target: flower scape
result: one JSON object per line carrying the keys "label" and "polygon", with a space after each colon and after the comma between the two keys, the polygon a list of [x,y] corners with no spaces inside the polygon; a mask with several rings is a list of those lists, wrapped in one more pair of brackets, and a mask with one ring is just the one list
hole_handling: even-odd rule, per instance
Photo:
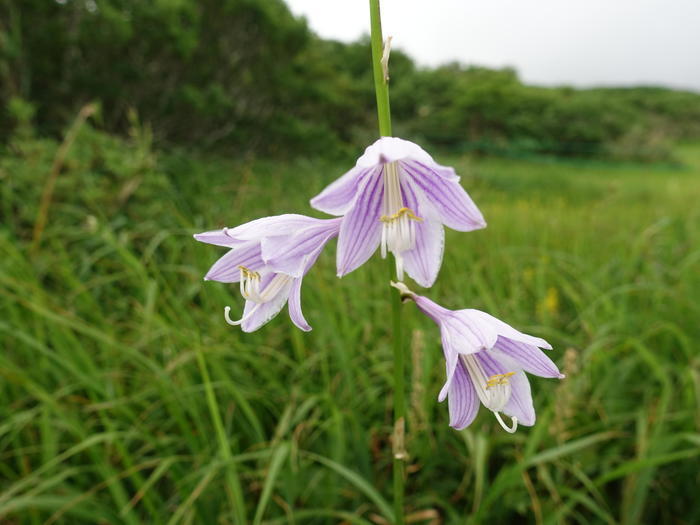
{"label": "flower scape", "polygon": [[[532,426],[535,422],[535,412],[527,373],[548,378],[563,378],[557,367],[541,349],[552,349],[545,340],[522,333],[487,313],[471,309],[452,311],[410,290],[403,282],[405,273],[426,289],[434,284],[442,262],[444,246],[444,226],[463,232],[486,228],[486,223],[480,211],[462,186],[453,168],[438,165],[418,144],[395,137],[382,137],[367,148],[354,167],[310,200],[313,208],[337,217],[329,219],[319,219],[297,214],[288,214],[262,218],[239,226],[195,234],[196,241],[230,248],[209,270],[204,279],[239,284],[245,304],[240,320],[231,320],[229,307],[225,307],[225,321],[247,332],[255,331],[277,315],[287,303],[291,321],[303,331],[312,330],[301,310],[301,287],[303,278],[313,265],[328,242],[337,236],[337,276],[341,277],[359,268],[379,249],[382,259],[390,252],[395,260],[397,281],[390,284],[400,291],[402,300],[415,302],[419,310],[435,322],[440,329],[446,368],[446,381],[438,396],[440,402],[448,399],[450,426],[460,430],[472,423],[482,405],[492,412],[505,431],[514,433],[518,425]],[[510,425],[504,421],[501,414],[510,417]]]}

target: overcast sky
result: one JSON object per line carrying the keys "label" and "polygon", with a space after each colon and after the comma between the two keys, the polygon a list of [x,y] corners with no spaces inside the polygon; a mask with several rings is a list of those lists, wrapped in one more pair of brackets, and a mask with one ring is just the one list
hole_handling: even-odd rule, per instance
{"label": "overcast sky", "polygon": [[[540,84],[571,84],[579,86],[653,84],[700,90],[700,0],[381,0],[384,35],[393,35],[393,45],[404,50],[422,65],[435,65],[454,60],[493,67],[514,66],[526,82]],[[319,36],[351,42],[369,31],[368,0],[286,0],[292,11],[307,18],[310,26]]]}

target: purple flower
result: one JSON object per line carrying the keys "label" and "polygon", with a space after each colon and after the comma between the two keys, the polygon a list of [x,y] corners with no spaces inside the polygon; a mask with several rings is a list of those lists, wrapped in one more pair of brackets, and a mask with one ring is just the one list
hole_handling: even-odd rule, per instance
{"label": "purple flower", "polygon": [[242,319],[233,322],[229,317],[230,307],[225,307],[225,320],[232,325],[241,325],[243,332],[253,332],[277,315],[289,300],[289,315],[294,324],[304,331],[312,330],[301,311],[301,285],[303,277],[315,262],[325,244],[338,234],[341,218],[323,220],[300,215],[288,214],[258,219],[231,229],[227,228],[197,234],[193,237],[202,242],[232,248],[214,264],[206,275],[204,279],[228,283],[240,282],[240,292],[246,300]]}
{"label": "purple flower", "polygon": [[[524,372],[547,378],[564,378],[555,364],[539,348],[552,349],[545,340],[521,333],[505,323],[486,313],[472,309],[452,311],[442,307],[425,297],[412,293],[403,283],[391,283],[401,291],[402,298],[409,298],[416,302],[418,308],[435,322],[441,329],[442,344],[446,362],[447,379],[437,399],[442,402],[448,396],[450,426],[460,430],[468,426],[476,417],[480,403],[493,412],[499,423],[507,432],[515,432],[518,423],[531,427],[536,421],[529,382]],[[501,412],[511,417],[512,424],[509,428],[501,418]]]}
{"label": "purple flower", "polygon": [[428,287],[435,282],[442,260],[444,237],[443,225],[459,231],[469,231],[486,227],[483,216],[467,193],[459,184],[459,178],[452,168],[438,165],[427,152],[414,143],[394,137],[383,137],[366,149],[354,168],[327,187],[310,202],[313,207],[329,214],[344,215],[339,234],[337,258],[337,270],[339,278],[359,267],[380,247],[383,258],[388,250],[395,256],[398,280],[402,280],[404,269],[420,285]]}

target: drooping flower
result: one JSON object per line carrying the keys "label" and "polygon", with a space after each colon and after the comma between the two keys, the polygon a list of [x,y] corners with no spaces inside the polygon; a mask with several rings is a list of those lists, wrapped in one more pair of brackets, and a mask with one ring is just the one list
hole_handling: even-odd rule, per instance
{"label": "drooping flower", "polygon": [[301,215],[288,214],[258,219],[231,229],[227,228],[197,234],[193,237],[201,242],[232,248],[213,264],[204,279],[228,283],[240,282],[241,295],[246,299],[242,319],[234,321],[229,317],[230,307],[225,308],[225,320],[232,325],[241,325],[242,331],[249,332],[256,330],[277,315],[289,300],[289,316],[296,326],[305,331],[311,330],[301,311],[301,286],[303,277],[315,262],[326,243],[338,234],[341,219],[317,219]]}
{"label": "drooping flower", "polygon": [[[502,427],[511,434],[516,430],[518,423],[528,426],[535,424],[535,414],[529,382],[525,372],[541,377],[552,378],[564,378],[555,364],[540,348],[551,349],[548,341],[519,332],[509,325],[482,311],[471,309],[453,311],[445,308],[424,297],[411,292],[403,283],[391,283],[401,291],[402,298],[414,300],[419,309],[440,326],[443,350],[446,361],[446,381],[438,397],[441,403],[447,396],[450,416],[450,426],[460,430],[468,426],[476,417],[480,404],[491,410]],[[501,417],[500,412],[512,417],[511,427],[507,426]]]}
{"label": "drooping flower", "polygon": [[459,178],[452,168],[439,165],[419,145],[396,137],[382,137],[368,148],[358,160],[356,166],[327,187],[310,202],[313,207],[329,214],[344,215],[338,238],[337,269],[339,278],[362,265],[380,246],[382,258],[389,250],[395,257],[398,280],[402,280],[404,269],[420,285],[428,287],[435,282],[442,260],[444,237],[443,225],[459,231],[469,231],[486,227],[483,216],[467,193],[459,184]]}

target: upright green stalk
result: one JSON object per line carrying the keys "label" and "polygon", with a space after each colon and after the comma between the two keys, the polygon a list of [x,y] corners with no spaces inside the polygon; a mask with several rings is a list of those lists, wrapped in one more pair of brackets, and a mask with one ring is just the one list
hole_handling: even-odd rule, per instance
{"label": "upright green stalk", "polygon": [[383,41],[380,12],[379,0],[370,0],[371,38],[372,59],[379,126],[379,131],[381,136],[391,136],[392,132],[388,84],[381,61],[383,53]]}
{"label": "upright green stalk", "polygon": [[[401,323],[401,303],[392,292],[393,355],[394,359],[394,398],[393,463],[393,487],[395,523],[399,525],[404,525],[404,504],[405,462],[406,455],[404,447],[405,422],[404,363]],[[371,36],[372,59],[380,136],[391,136],[392,132],[387,72],[385,67],[382,63],[384,43],[382,33],[379,0],[370,0]],[[394,273],[394,262],[389,259],[389,274],[392,281]]]}

